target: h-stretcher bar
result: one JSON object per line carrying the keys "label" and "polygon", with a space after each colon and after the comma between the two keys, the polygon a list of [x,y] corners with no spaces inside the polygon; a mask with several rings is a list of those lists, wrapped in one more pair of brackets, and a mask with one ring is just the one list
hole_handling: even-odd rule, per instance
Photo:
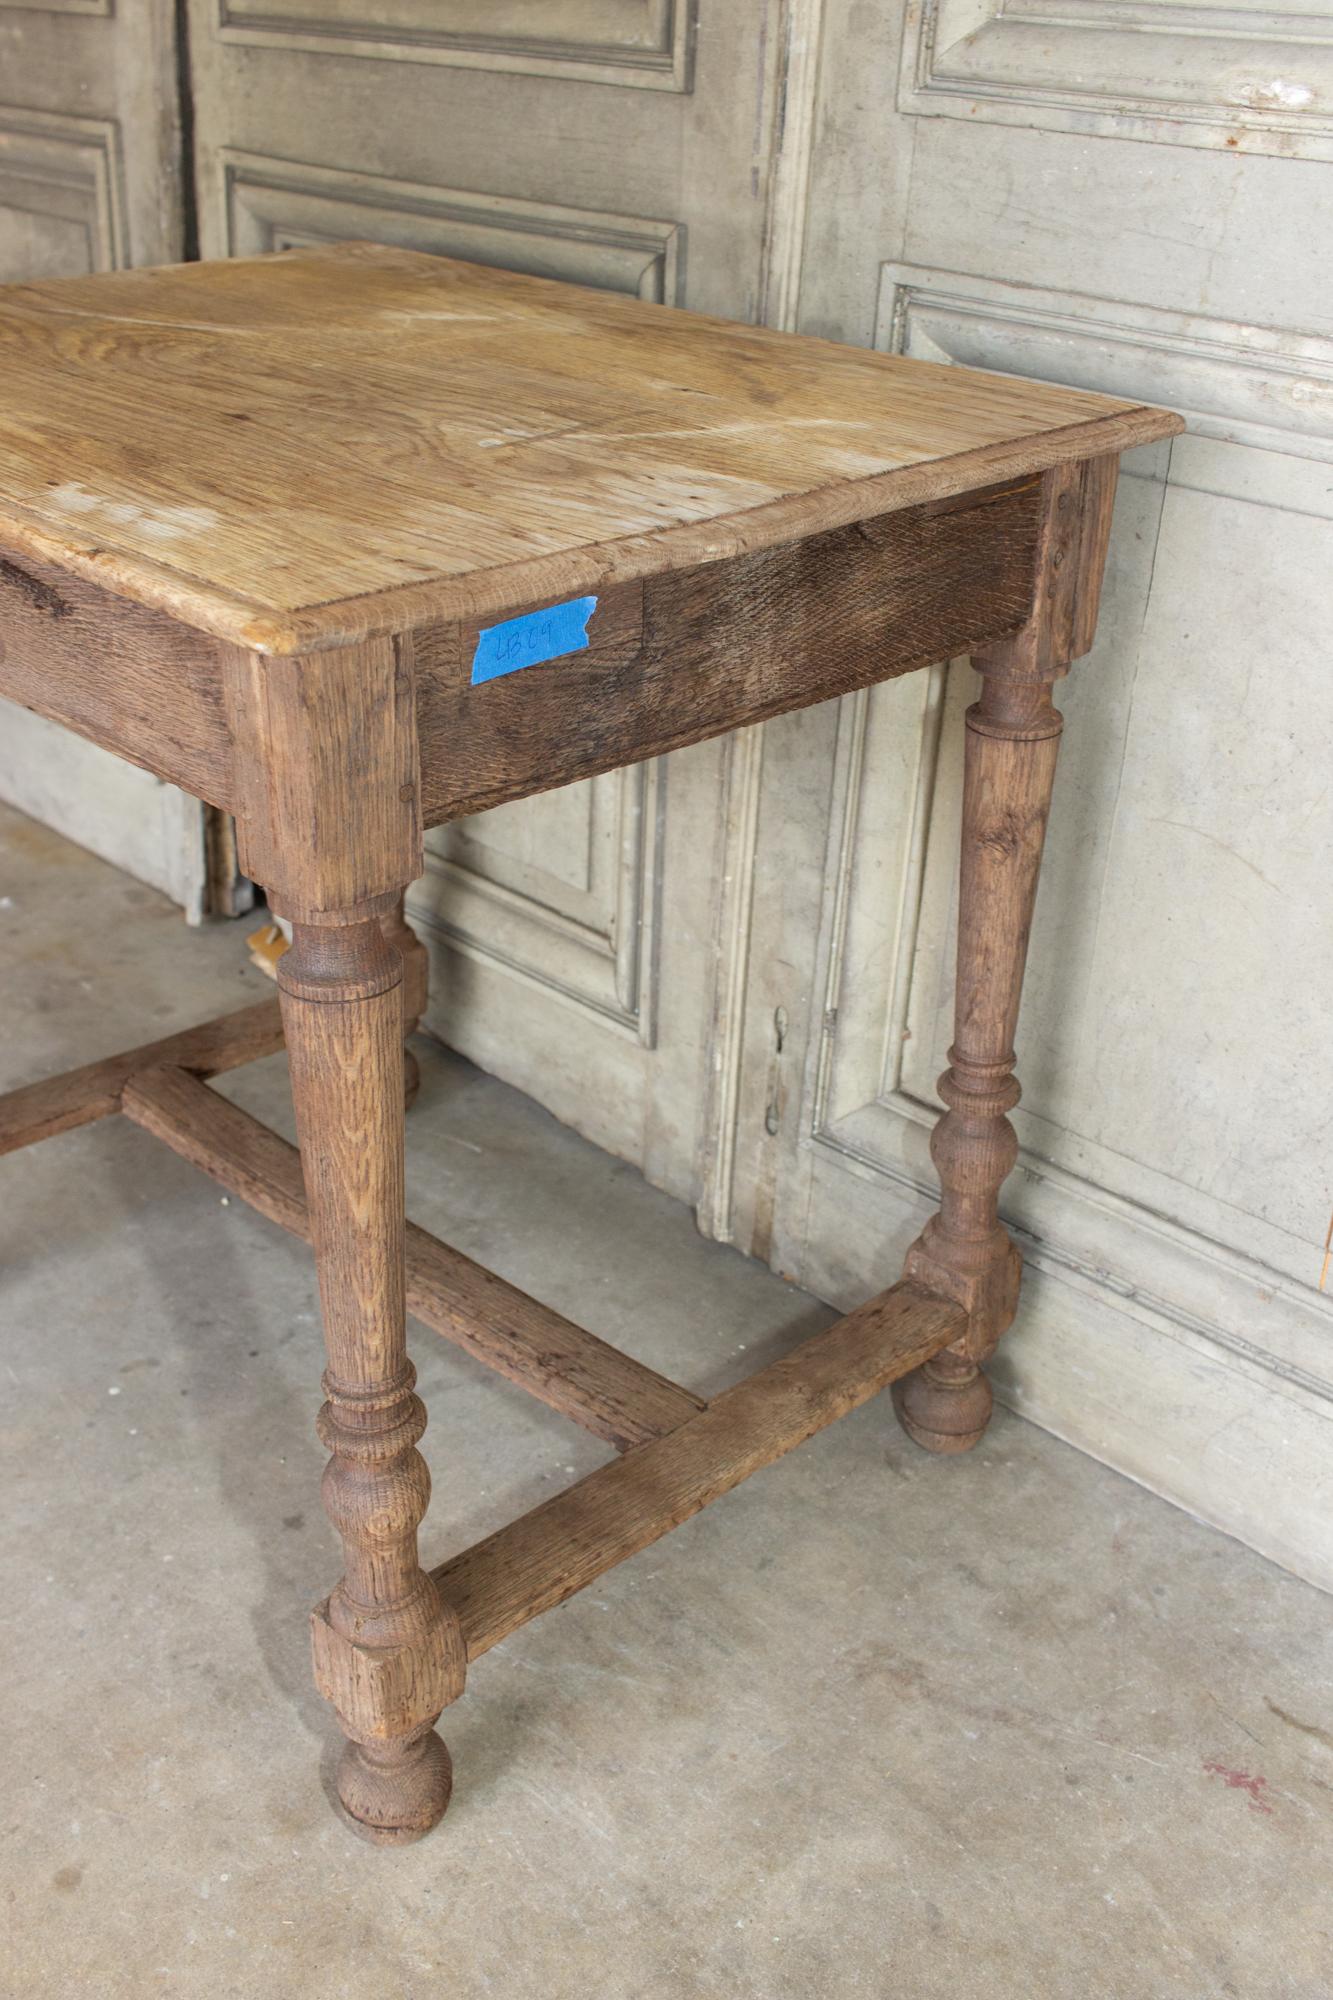
{"label": "h-stretcher bar", "polygon": [[[895,1286],[708,1402],[559,1315],[410,1222],[407,1228],[407,1305],[414,1317],[616,1448],[620,1456],[435,1570],[432,1576],[458,1617],[470,1661],[540,1613],[558,1605],[777,1458],[964,1336],[967,1311],[909,1281]],[[266,1002],[0,1097],[0,1153],[120,1112],[287,1231],[309,1241],[311,1229],[299,1151],[279,1135],[208,1087],[206,1080],[284,1046],[278,1002]]]}

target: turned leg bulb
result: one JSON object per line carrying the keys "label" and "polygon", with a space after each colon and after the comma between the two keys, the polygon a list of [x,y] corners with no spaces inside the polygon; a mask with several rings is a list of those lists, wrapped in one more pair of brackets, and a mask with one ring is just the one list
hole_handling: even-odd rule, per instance
{"label": "turned leg bulb", "polygon": [[409,1740],[348,1740],[340,1757],[337,1782],[338,1798],[355,1832],[375,1845],[408,1845],[426,1836],[443,1818],[452,1790],[452,1764],[446,1745],[431,1726]]}
{"label": "turned leg bulb", "polygon": [[893,1402],[899,1421],[910,1438],[924,1449],[941,1454],[957,1454],[973,1448],[983,1437],[993,1409],[993,1392],[984,1371],[967,1357],[946,1349],[893,1385]]}

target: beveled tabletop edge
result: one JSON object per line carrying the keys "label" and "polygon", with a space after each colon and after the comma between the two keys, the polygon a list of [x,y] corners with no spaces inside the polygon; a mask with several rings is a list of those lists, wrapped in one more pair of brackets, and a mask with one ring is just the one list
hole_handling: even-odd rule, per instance
{"label": "beveled tabletop edge", "polygon": [[80,576],[110,593],[164,613],[187,626],[260,655],[282,657],[318,652],[431,624],[497,615],[548,599],[572,596],[663,573],[723,561],[936,499],[949,499],[1004,479],[1044,471],[1073,460],[1109,455],[1176,435],[1186,427],[1179,414],[1152,405],[1124,405],[1103,417],[790,495],[718,519],[683,523],[578,549],[413,583],[281,613],[245,596],[199,582],[166,564],[112,550],[62,524],[59,534],[11,502],[0,516],[0,548]]}

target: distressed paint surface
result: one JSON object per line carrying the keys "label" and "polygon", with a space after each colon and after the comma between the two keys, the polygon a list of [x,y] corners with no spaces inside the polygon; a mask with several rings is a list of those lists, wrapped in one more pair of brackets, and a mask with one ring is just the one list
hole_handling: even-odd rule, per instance
{"label": "distressed paint surface", "polygon": [[[821,67],[825,141],[813,161],[802,310],[808,331],[1130,395],[1152,392],[1190,415],[1191,435],[1130,461],[1121,484],[1099,643],[1057,697],[1068,716],[1017,1040],[1023,1160],[1005,1199],[1028,1259],[1024,1309],[996,1370],[998,1394],[1028,1416],[1332,1588],[1333,1301],[1316,1289],[1332,1196],[1325,1090],[1333,941],[1322,922],[1333,815],[1328,779],[1333,283],[1313,249],[1333,228],[1325,45],[1264,46],[1276,13],[1247,15],[1244,40],[1174,41],[1175,9],[1153,7],[1151,29],[1102,23],[1097,57],[1068,89],[1076,27],[942,4],[896,16],[848,1],[826,11]],[[734,1169],[705,1209],[726,1232],[834,1301],[853,1299],[890,1269],[920,1224],[934,1177],[925,1145],[948,1041],[961,719],[975,685],[964,665],[934,684],[883,689],[828,723],[767,729],[754,825],[742,1026],[715,1054],[735,1093]],[[1157,116],[1134,98],[1146,59],[1179,49]],[[903,80],[896,119],[865,102],[870,71]],[[941,85],[962,65],[979,85],[951,96]]]}

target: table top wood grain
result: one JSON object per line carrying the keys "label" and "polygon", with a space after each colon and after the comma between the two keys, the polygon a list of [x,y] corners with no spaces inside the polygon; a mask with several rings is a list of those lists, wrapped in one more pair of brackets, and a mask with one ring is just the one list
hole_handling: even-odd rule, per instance
{"label": "table top wood grain", "polygon": [[463,619],[730,557],[1168,435],[1181,425],[1171,413],[1092,394],[897,357],[647,305],[636,300],[366,243],[0,288],[0,549],[53,564],[225,640],[276,655],[317,650],[439,619]]}

